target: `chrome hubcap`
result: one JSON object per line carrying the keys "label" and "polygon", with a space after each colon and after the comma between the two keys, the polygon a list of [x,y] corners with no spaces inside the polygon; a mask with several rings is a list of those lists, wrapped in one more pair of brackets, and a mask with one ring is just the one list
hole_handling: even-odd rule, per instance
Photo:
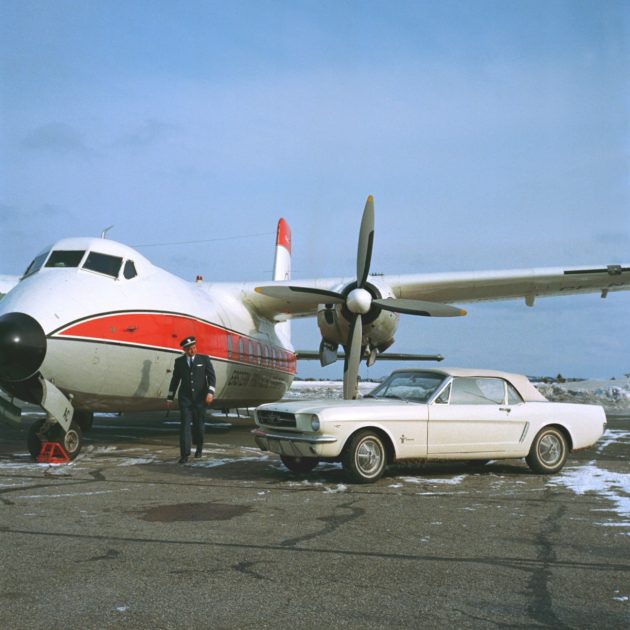
{"label": "chrome hubcap", "polygon": [[562,445],[558,437],[553,434],[547,434],[539,441],[539,452],[540,458],[546,465],[551,466],[557,463],[560,459],[562,455]]}
{"label": "chrome hubcap", "polygon": [[368,438],[360,444],[357,450],[356,457],[357,466],[364,474],[368,476],[377,472],[381,467],[383,459],[383,452],[380,443]]}

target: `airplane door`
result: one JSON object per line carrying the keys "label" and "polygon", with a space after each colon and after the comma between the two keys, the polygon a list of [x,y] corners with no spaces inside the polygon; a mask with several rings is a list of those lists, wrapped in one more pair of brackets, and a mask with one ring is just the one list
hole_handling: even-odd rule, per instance
{"label": "airplane door", "polygon": [[525,426],[525,421],[521,413],[524,404],[507,404],[505,380],[497,378],[460,377],[453,379],[448,402],[435,402],[429,407],[428,455],[469,453],[473,454],[510,452],[516,450]]}

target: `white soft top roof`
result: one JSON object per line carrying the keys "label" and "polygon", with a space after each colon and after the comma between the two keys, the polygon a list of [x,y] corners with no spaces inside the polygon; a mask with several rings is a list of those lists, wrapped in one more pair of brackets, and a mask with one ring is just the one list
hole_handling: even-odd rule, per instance
{"label": "white soft top roof", "polygon": [[407,371],[431,372],[447,376],[462,377],[491,377],[504,379],[510,383],[517,389],[521,396],[526,401],[545,401],[547,400],[531,383],[526,376],[497,370],[448,367],[442,367],[438,368],[418,368],[395,370],[400,372]]}

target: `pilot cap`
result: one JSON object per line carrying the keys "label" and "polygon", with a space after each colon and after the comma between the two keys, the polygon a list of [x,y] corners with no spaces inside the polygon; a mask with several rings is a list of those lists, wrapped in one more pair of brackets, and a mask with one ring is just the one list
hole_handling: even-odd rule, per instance
{"label": "pilot cap", "polygon": [[180,346],[184,349],[185,349],[194,344],[196,344],[196,338],[193,336],[189,336],[184,339],[180,342]]}

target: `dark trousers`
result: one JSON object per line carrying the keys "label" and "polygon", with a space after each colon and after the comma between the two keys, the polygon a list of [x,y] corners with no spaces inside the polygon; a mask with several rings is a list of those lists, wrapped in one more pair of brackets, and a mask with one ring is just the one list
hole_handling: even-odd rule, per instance
{"label": "dark trousers", "polygon": [[191,424],[197,450],[202,450],[204,439],[205,406],[203,402],[199,403],[188,401],[180,401],[180,454],[182,457],[191,455]]}

